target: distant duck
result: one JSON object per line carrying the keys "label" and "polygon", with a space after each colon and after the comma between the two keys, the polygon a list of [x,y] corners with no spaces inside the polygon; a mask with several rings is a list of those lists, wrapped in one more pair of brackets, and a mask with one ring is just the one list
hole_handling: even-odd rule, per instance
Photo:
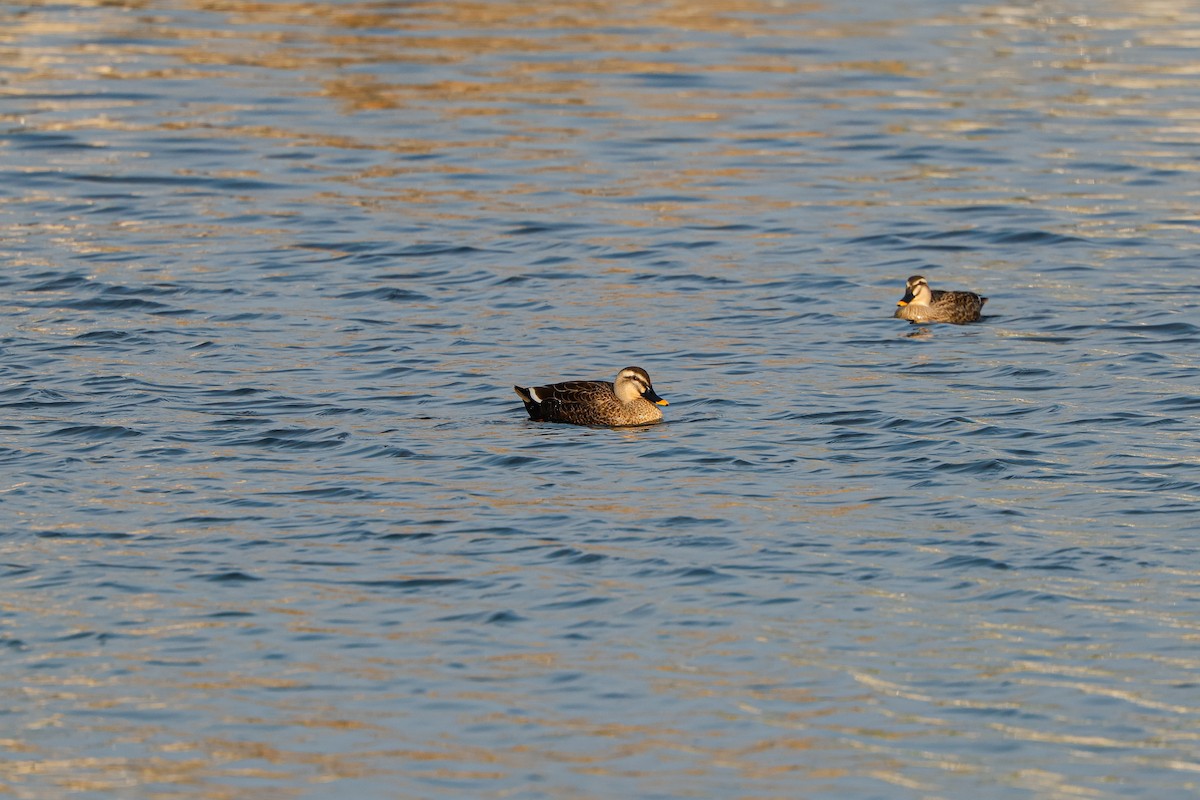
{"label": "distant duck", "polygon": [[618,374],[614,383],[605,381],[570,381],[529,388],[513,386],[532,420],[609,427],[643,425],[662,421],[663,415],[658,406],[665,406],[669,403],[655,392],[647,372],[639,367],[627,367]]}
{"label": "distant duck", "polygon": [[963,324],[980,320],[982,306],[988,299],[972,292],[931,290],[924,276],[914,275],[907,280],[905,296],[896,304],[900,307],[894,313],[895,318],[906,319],[913,323],[944,323]]}

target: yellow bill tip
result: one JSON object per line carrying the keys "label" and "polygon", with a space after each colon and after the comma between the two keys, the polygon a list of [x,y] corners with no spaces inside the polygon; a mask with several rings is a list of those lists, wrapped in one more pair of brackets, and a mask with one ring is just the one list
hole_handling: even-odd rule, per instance
{"label": "yellow bill tip", "polygon": [[657,405],[664,406],[668,406],[669,404],[668,400],[662,399],[660,398],[659,400],[655,401]]}
{"label": "yellow bill tip", "polygon": [[907,305],[908,304],[906,301],[902,300],[897,302],[897,306],[903,307]]}

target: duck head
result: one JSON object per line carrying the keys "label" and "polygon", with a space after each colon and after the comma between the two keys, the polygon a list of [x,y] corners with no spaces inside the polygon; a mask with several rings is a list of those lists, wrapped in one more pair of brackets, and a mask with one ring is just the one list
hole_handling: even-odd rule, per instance
{"label": "duck head", "polygon": [[630,402],[638,397],[642,397],[649,401],[662,406],[666,406],[670,403],[658,395],[654,390],[647,372],[639,367],[627,367],[619,373],[614,383],[614,391],[620,401],[624,403]]}
{"label": "duck head", "polygon": [[901,300],[896,303],[900,307],[904,307],[910,305],[928,305],[932,298],[932,292],[925,278],[919,275],[914,275],[907,280],[905,294]]}

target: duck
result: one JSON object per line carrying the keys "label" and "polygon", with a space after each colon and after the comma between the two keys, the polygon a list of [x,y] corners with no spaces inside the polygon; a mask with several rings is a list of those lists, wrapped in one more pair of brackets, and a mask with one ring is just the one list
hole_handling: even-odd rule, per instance
{"label": "duck", "polygon": [[534,387],[513,386],[514,390],[523,402],[531,420],[593,426],[618,427],[644,425],[659,422],[664,418],[659,406],[668,406],[668,402],[656,393],[646,370],[635,366],[623,368],[618,374],[614,382],[602,381],[575,380]]}
{"label": "duck", "polygon": [[964,324],[981,319],[981,309],[988,298],[969,291],[947,291],[930,289],[926,278],[920,275],[914,275],[907,279],[905,296],[897,303],[898,307],[894,314],[895,318],[908,320],[912,323],[941,323]]}

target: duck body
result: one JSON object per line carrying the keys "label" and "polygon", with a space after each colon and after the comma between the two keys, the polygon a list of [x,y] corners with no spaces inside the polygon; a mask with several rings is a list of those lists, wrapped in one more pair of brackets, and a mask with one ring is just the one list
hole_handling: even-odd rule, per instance
{"label": "duck body", "polygon": [[574,380],[534,387],[514,386],[514,390],[523,402],[531,420],[595,426],[617,427],[643,425],[660,422],[663,416],[659,406],[667,406],[668,402],[656,394],[645,370],[638,367],[627,367],[618,374],[615,382]]}
{"label": "duck body", "polygon": [[895,318],[905,319],[913,323],[940,323],[963,324],[978,321],[981,317],[981,311],[988,298],[969,291],[954,291],[932,290],[923,276],[915,275],[907,280],[905,296],[897,303],[898,307],[894,314]]}

